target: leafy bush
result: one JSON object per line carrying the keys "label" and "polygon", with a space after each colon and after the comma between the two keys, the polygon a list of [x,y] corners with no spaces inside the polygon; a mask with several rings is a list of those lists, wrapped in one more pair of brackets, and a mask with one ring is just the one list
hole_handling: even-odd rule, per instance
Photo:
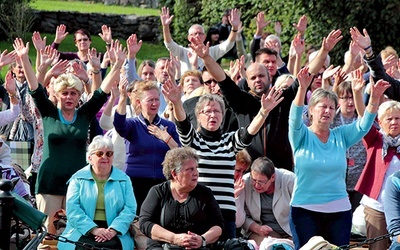
{"label": "leafy bush", "polygon": [[34,15],[29,5],[30,0],[0,0],[0,32],[2,33],[0,37],[6,40],[12,40],[17,37],[25,38],[25,32],[29,31],[33,24],[34,19]]}

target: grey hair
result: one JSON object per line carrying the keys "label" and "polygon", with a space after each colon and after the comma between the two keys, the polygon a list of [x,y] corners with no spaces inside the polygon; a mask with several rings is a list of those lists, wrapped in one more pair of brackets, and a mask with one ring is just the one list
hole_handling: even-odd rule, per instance
{"label": "grey hair", "polygon": [[200,157],[196,154],[195,150],[189,147],[180,147],[169,150],[166,154],[164,160],[162,163],[163,169],[163,174],[167,180],[169,180],[173,179],[172,174],[173,170],[177,175],[182,169],[182,168],[187,161],[192,159],[198,162],[199,158]]}
{"label": "grey hair", "polygon": [[270,179],[275,172],[275,167],[273,163],[269,158],[265,157],[260,157],[256,159],[251,166],[251,171],[254,172],[261,174],[265,176],[269,179]]}
{"label": "grey hair", "polygon": [[390,101],[383,102],[382,105],[381,103],[378,109],[378,119],[381,120],[386,116],[387,111],[394,111],[392,110],[400,111],[400,102],[392,100]]}
{"label": "grey hair", "polygon": [[[204,107],[205,106],[209,103],[213,101],[219,103],[219,104],[221,108],[222,116],[225,116],[225,104],[223,99],[221,96],[214,94],[204,94],[206,95],[202,95],[198,101],[195,107],[195,111],[196,119],[198,119],[200,113]],[[200,126],[199,122],[198,125]]]}
{"label": "grey hair", "polygon": [[92,141],[88,147],[88,155],[90,155],[99,150],[103,148],[106,148],[110,150],[110,151],[114,151],[114,146],[111,139],[109,137],[101,135],[98,135],[94,137]]}
{"label": "grey hair", "polygon": [[326,90],[322,88],[317,88],[319,89],[314,90],[311,97],[309,101],[308,108],[308,114],[310,119],[310,123],[312,123],[312,115],[310,114],[310,110],[311,108],[316,106],[322,99],[327,98],[330,100],[333,100],[335,104],[335,110],[338,106],[338,99],[337,95],[333,92],[329,90]]}

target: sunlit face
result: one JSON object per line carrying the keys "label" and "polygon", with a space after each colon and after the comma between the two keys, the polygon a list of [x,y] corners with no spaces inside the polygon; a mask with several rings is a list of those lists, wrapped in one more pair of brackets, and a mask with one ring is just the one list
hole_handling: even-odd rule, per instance
{"label": "sunlit face", "polygon": [[195,188],[198,182],[198,175],[199,175],[197,167],[198,166],[197,161],[193,159],[189,159],[183,163],[183,165],[179,173],[177,173],[175,177],[174,175],[174,179],[182,188],[186,189],[191,190]]}
{"label": "sunlit face", "polygon": [[77,106],[79,102],[80,96],[80,95],[79,91],[74,88],[68,88],[56,93],[57,102],[61,105],[61,109],[64,110],[74,110]]}
{"label": "sunlit face", "polygon": [[196,76],[192,76],[188,75],[190,76],[186,76],[183,83],[183,92],[187,95],[191,94],[193,91],[194,90],[202,85],[199,78]]}
{"label": "sunlit face", "polygon": [[248,168],[249,166],[242,162],[236,162],[236,164],[234,170],[234,180],[236,180],[240,178],[242,178],[242,177]]}
{"label": "sunlit face", "polygon": [[157,81],[157,79],[155,75],[155,69],[148,65],[145,65],[142,70],[141,76],[139,77],[144,80]]}
{"label": "sunlit face", "polygon": [[218,130],[222,122],[223,116],[221,107],[219,103],[215,101],[211,101],[205,105],[198,115],[199,124],[205,129],[210,131],[214,131]]}
{"label": "sunlit face", "polygon": [[141,113],[146,117],[152,117],[156,115],[158,111],[160,104],[160,97],[159,93],[156,89],[152,89],[143,92],[143,98],[137,101],[140,103]]}
{"label": "sunlit face", "polygon": [[379,124],[382,130],[388,135],[392,137],[397,137],[400,133],[400,111],[393,109],[389,110],[387,110],[382,119],[379,120]]}
{"label": "sunlit face", "polygon": [[263,64],[267,69],[270,76],[272,78],[276,75],[277,71],[277,56],[264,53],[259,55],[258,55],[255,62]]}
{"label": "sunlit face", "polygon": [[353,116],[355,112],[355,107],[353,94],[350,92],[346,92],[348,93],[343,93],[343,94],[339,96],[339,105],[341,113],[346,116]]}
{"label": "sunlit face", "polygon": [[[113,152],[110,148],[105,147],[98,150],[97,150],[88,157],[89,159],[89,163],[91,164],[93,171],[96,175],[100,175],[109,174],[111,170],[113,161]],[[108,152],[112,152],[112,156],[106,156],[111,154]],[[102,152],[102,156],[97,156],[100,155],[99,152]]]}
{"label": "sunlit face", "polygon": [[261,95],[267,91],[269,87],[269,81],[268,74],[264,66],[260,64],[256,63],[250,65],[246,72],[247,80],[249,88],[258,95]]}
{"label": "sunlit face", "polygon": [[219,86],[217,82],[207,71],[203,71],[202,76],[203,81],[204,83],[204,87],[208,93],[215,94],[221,95]]}
{"label": "sunlit face", "polygon": [[253,187],[254,190],[258,193],[262,193],[266,192],[268,194],[272,193],[274,190],[274,184],[275,174],[272,175],[270,179],[266,178],[268,177],[260,173],[254,172],[256,171],[251,171],[250,177],[251,175],[251,183]]}
{"label": "sunlit face", "polygon": [[205,32],[204,34],[204,29],[199,25],[193,25],[189,30],[188,40],[189,40],[190,42],[192,37],[196,37],[200,39],[203,43],[205,41],[206,37]]}
{"label": "sunlit face", "polygon": [[87,37],[89,36],[83,34],[77,33],[75,36],[75,43],[79,51],[85,51],[89,49],[91,44],[91,40]]}
{"label": "sunlit face", "polygon": [[325,97],[320,100],[315,106],[311,107],[310,108],[310,115],[312,115],[312,123],[315,124],[319,124],[323,125],[324,124],[329,126],[333,121],[335,115],[336,109],[336,108],[334,100],[329,99]]}
{"label": "sunlit face", "polygon": [[163,83],[168,80],[169,77],[168,74],[166,67],[166,60],[161,60],[157,62],[156,65],[154,73],[155,73],[155,76],[158,82]]}

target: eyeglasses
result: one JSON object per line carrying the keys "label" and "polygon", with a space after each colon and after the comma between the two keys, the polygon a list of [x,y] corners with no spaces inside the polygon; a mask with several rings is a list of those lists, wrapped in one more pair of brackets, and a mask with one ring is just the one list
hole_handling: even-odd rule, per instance
{"label": "eyeglasses", "polygon": [[253,185],[258,184],[260,186],[265,186],[269,181],[270,180],[266,181],[261,181],[253,179],[253,177],[251,177],[251,181]]}
{"label": "eyeglasses", "polygon": [[87,38],[83,38],[81,39],[75,40],[78,42],[84,41],[85,42],[90,40]]}
{"label": "eyeglasses", "polygon": [[217,84],[218,83],[215,79],[211,79],[203,82],[205,83],[203,84],[210,85],[213,83]]}
{"label": "eyeglasses", "polygon": [[204,114],[207,116],[211,116],[212,113],[215,113],[213,114],[218,115],[222,113],[220,110],[208,110],[204,111],[204,110],[200,112]]}
{"label": "eyeglasses", "polygon": [[191,33],[190,36],[197,36],[195,35],[200,36],[205,34],[201,32],[197,32],[195,33]]}
{"label": "eyeglasses", "polygon": [[109,151],[105,152],[101,151],[97,151],[93,153],[92,152],[92,156],[94,154],[98,157],[100,158],[104,156],[105,155],[108,157],[112,157],[114,153],[113,151]]}
{"label": "eyeglasses", "polygon": [[322,77],[323,73],[318,73],[314,75],[314,78]]}
{"label": "eyeglasses", "polygon": [[353,100],[353,96],[342,96],[344,97],[340,97],[338,98],[346,101],[348,101]]}

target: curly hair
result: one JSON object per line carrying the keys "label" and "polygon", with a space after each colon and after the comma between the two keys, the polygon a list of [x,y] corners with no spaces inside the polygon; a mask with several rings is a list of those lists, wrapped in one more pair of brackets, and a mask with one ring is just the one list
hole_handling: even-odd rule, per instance
{"label": "curly hair", "polygon": [[55,79],[54,84],[54,91],[59,93],[66,89],[74,88],[75,89],[80,93],[78,94],[82,94],[83,90],[83,85],[80,79],[73,74],[71,73],[64,73],[66,74],[62,74]]}
{"label": "curly hair", "polygon": [[198,163],[199,158],[194,149],[193,149],[189,147],[178,147],[180,148],[175,148],[168,151],[165,156],[163,163],[162,161],[163,170],[163,174],[167,180],[171,180],[172,178],[172,172],[174,171],[176,174],[180,172],[185,163],[189,160],[194,160]]}

